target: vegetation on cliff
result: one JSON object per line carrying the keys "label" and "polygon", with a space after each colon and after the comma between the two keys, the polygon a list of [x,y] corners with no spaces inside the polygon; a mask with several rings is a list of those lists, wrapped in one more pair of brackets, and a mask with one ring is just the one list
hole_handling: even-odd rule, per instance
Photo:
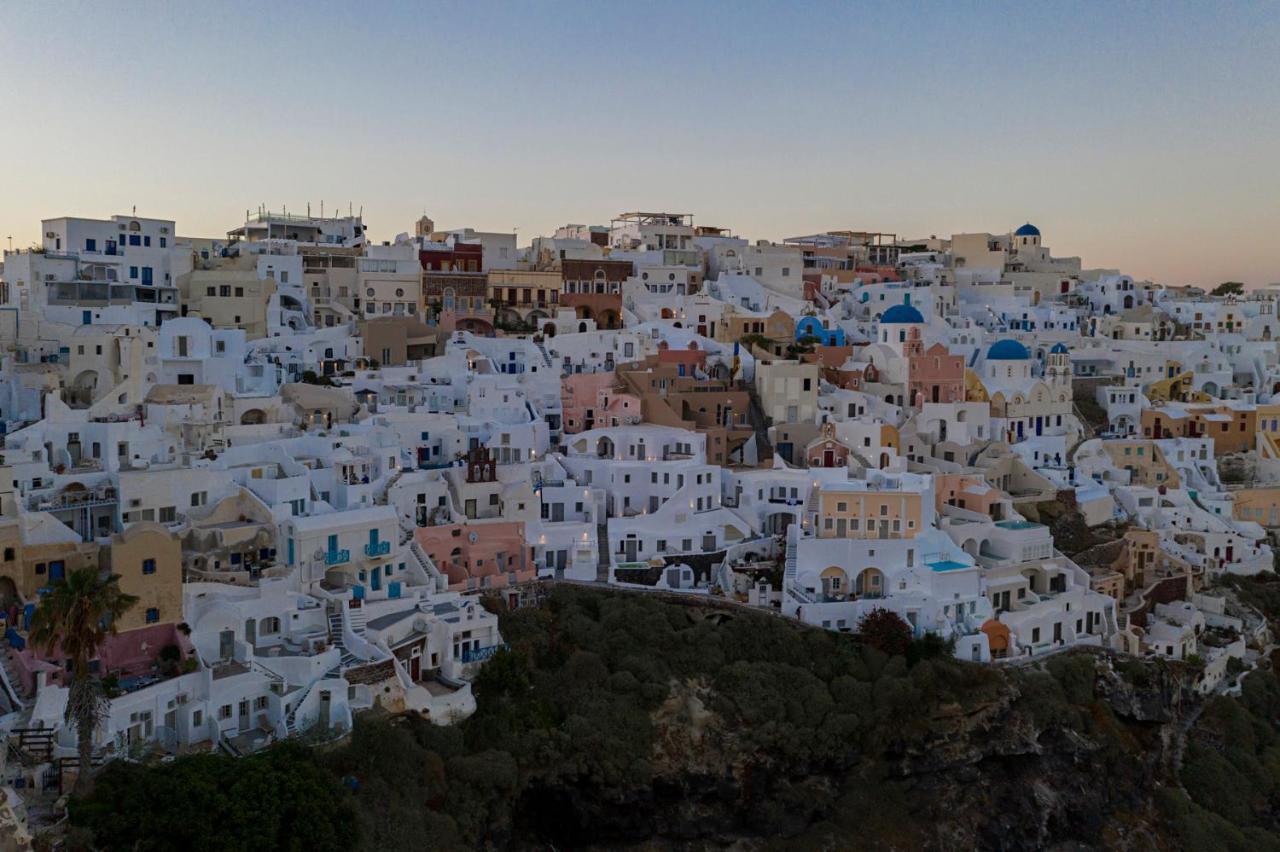
{"label": "vegetation on cliff", "polygon": [[[120,767],[105,771],[92,798],[76,803],[72,821],[102,849],[234,848],[227,834],[195,835],[192,814],[218,813],[234,827],[269,808],[276,817],[252,844],[258,848],[290,848],[281,831],[307,813],[315,848],[572,848],[637,844],[718,846],[736,842],[798,848],[1038,848],[1067,840],[1107,847],[1272,848],[1280,790],[1280,685],[1269,670],[1247,677],[1242,699],[1214,698],[1184,741],[1183,724],[1197,706],[1181,664],[1112,660],[1091,652],[1064,654],[1031,668],[999,669],[953,661],[939,642],[891,655],[845,635],[809,629],[766,615],[674,603],[634,594],[557,587],[545,606],[502,614],[502,630],[511,647],[488,662],[476,683],[480,710],[461,725],[443,728],[409,717],[362,719],[347,742],[309,754],[287,745],[241,762],[215,757],[188,758],[160,768]],[[292,785],[270,791],[230,780],[242,774],[260,776],[281,759],[303,768]]]}

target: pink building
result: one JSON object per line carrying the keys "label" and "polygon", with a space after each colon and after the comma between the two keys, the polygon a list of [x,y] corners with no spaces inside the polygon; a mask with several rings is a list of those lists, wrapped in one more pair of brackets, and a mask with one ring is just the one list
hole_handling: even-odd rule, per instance
{"label": "pink building", "polygon": [[659,342],[657,358],[658,364],[673,364],[677,366],[679,376],[694,376],[695,368],[706,372],[707,353],[699,349],[696,341],[691,341],[686,349],[672,349],[666,341]]}
{"label": "pink building", "polygon": [[416,528],[415,538],[440,571],[448,576],[450,590],[459,591],[506,587],[511,584],[537,579],[533,550],[525,545],[524,526],[522,522],[484,522],[475,524],[456,524]]}
{"label": "pink building", "polygon": [[908,361],[909,400],[912,406],[919,408],[926,402],[941,403],[961,402],[965,400],[965,369],[963,355],[953,355],[942,343],[937,343],[925,350],[918,336],[918,330],[912,329],[914,339],[908,341],[905,351]]}
{"label": "pink building", "polygon": [[562,378],[562,404],[564,433],[570,434],[597,428],[617,426],[630,422],[637,422],[643,412],[639,396],[623,392],[615,392],[616,378],[614,372],[574,374]]}

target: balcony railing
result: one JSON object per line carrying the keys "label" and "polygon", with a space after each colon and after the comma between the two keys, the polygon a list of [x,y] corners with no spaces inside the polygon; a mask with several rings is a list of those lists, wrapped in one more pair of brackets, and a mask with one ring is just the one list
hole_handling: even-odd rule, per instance
{"label": "balcony railing", "polygon": [[391,545],[390,541],[383,541],[379,542],[370,542],[364,546],[364,554],[368,557],[374,557],[385,556],[389,554]]}
{"label": "balcony railing", "polygon": [[330,566],[345,563],[350,561],[350,549],[342,549],[344,550],[332,551],[325,553],[325,563]]}
{"label": "balcony railing", "polygon": [[483,662],[489,660],[498,650],[508,647],[505,643],[476,649],[464,648],[461,655],[461,659],[463,663],[470,663]]}

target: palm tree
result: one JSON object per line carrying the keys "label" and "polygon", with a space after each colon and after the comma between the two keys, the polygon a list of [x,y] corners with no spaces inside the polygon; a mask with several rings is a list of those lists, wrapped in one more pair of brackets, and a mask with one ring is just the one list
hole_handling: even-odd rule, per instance
{"label": "palm tree", "polygon": [[86,790],[91,769],[92,739],[96,728],[105,711],[106,701],[99,678],[90,675],[89,666],[107,636],[116,634],[116,622],[139,598],[121,592],[118,584],[119,576],[105,573],[94,567],[86,567],[73,571],[41,598],[33,617],[30,630],[30,641],[49,655],[68,659],[71,665],[71,678],[65,715],[66,721],[77,726],[79,766],[76,788],[81,792]]}

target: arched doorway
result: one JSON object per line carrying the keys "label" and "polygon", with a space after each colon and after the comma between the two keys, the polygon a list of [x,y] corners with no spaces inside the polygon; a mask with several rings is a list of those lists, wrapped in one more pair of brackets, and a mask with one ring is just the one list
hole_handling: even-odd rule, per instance
{"label": "arched doorway", "polygon": [[855,583],[855,595],[859,598],[880,598],[884,596],[885,585],[883,572],[873,567],[869,567],[862,570],[857,576]]}
{"label": "arched doorway", "polygon": [[241,425],[260,425],[266,423],[266,416],[264,410],[256,409],[250,409],[243,413],[240,419]]}

